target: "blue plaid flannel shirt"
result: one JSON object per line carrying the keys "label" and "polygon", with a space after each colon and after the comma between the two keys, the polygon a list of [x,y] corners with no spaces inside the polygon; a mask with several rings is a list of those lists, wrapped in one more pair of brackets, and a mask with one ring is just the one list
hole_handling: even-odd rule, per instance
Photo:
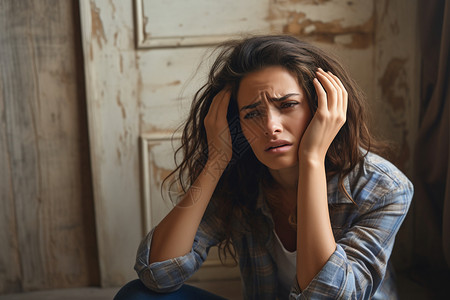
{"label": "blue plaid flannel shirt", "polygon": [[[394,165],[377,155],[369,153],[362,164],[350,173],[344,180],[344,186],[357,205],[353,203],[338,190],[337,176],[329,180],[327,188],[331,224],[337,247],[321,270],[304,290],[299,289],[296,278],[292,278],[292,287],[289,299],[397,299],[395,287],[388,262],[392,251],[396,234],[406,215],[413,195],[413,185]],[[161,292],[169,292],[178,289],[193,273],[199,269],[205,259],[210,248],[220,242],[223,235],[213,212],[214,208],[212,200],[197,231],[191,252],[183,256],[161,262],[148,263],[153,230],[144,238],[139,247],[136,260],[135,268],[141,280],[149,289]],[[232,237],[233,244],[238,255],[245,299],[276,299],[278,286],[276,273],[277,267],[272,257],[273,230],[273,223],[269,209],[263,197],[259,197],[255,213],[264,225],[261,229],[268,233],[263,240],[257,238],[249,232]]]}

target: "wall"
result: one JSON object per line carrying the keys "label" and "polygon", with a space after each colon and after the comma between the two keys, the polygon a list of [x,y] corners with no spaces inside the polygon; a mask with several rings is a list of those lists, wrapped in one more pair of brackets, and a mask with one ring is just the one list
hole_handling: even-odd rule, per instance
{"label": "wall", "polygon": [[0,0],[0,206],[0,293],[92,285],[99,284],[99,278],[90,169],[84,87],[80,39],[80,30],[77,1],[44,0],[40,1],[24,0]]}
{"label": "wall", "polygon": [[372,119],[371,129],[380,136],[396,143],[397,150],[392,159],[403,170],[410,174],[412,170],[412,150],[417,132],[418,104],[417,82],[418,78],[418,57],[416,15],[417,1],[395,0],[346,1],[342,0],[272,0],[271,15],[272,28],[283,33],[293,34],[326,48],[339,57],[366,94]]}

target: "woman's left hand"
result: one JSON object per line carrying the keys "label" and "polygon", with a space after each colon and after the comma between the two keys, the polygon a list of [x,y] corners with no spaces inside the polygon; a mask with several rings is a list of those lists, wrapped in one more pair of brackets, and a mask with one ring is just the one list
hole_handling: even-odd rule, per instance
{"label": "woman's left hand", "polygon": [[302,138],[299,149],[299,159],[305,158],[323,161],[330,145],[343,125],[346,121],[346,116],[348,101],[348,95],[346,89],[338,78],[330,72],[326,72],[320,68],[316,73],[317,77],[313,81],[318,97],[318,107],[316,112],[306,130]]}

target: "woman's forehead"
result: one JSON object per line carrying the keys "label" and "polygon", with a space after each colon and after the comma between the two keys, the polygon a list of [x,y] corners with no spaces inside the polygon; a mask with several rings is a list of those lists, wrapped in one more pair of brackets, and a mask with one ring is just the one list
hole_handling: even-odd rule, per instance
{"label": "woman's forehead", "polygon": [[288,71],[281,67],[275,66],[277,67],[269,67],[250,73],[241,80],[237,94],[238,102],[241,106],[249,104],[253,102],[262,100],[265,98],[278,98],[292,93],[303,94],[301,88],[298,83],[296,78]]}

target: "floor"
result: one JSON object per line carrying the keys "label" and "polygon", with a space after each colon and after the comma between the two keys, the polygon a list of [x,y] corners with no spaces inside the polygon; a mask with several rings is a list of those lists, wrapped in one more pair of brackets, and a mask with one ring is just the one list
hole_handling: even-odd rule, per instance
{"label": "floor", "polygon": [[[0,296],[0,300],[55,300],[59,299],[70,300],[111,300],[119,289],[117,288],[107,288],[103,289],[94,287],[87,287],[85,288],[67,289],[59,290],[43,291],[27,293],[13,294]],[[190,284],[207,290],[231,300],[242,300],[240,282],[239,280],[230,280],[225,283],[222,281],[190,282]],[[412,300],[443,299],[432,296],[426,289],[416,283],[407,274],[404,276],[400,276],[397,283],[400,296],[400,300]]]}

